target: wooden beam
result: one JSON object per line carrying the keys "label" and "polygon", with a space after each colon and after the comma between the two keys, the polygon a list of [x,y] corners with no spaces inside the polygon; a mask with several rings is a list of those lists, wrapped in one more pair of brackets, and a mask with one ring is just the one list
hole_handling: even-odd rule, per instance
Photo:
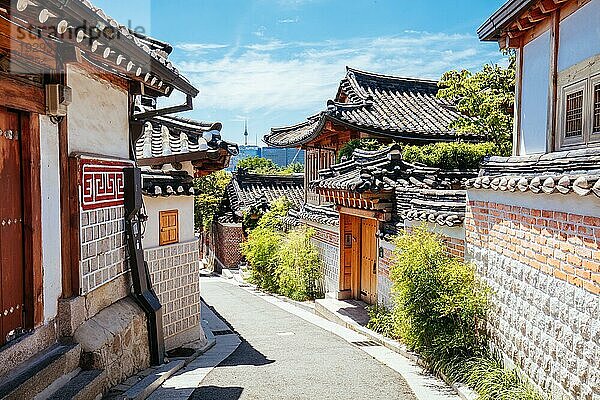
{"label": "wooden beam", "polygon": [[542,12],[548,14],[553,12],[560,7],[557,5],[555,1],[551,0],[541,0],[540,4],[539,2],[539,7]]}
{"label": "wooden beam", "polygon": [[552,16],[551,36],[550,41],[551,45],[550,62],[549,90],[548,97],[548,108],[547,131],[547,144],[546,152],[551,152],[555,150],[556,146],[557,117],[558,77],[558,56],[560,37],[560,10],[557,9]]}
{"label": "wooden beam", "polygon": [[42,247],[41,204],[41,184],[40,137],[39,115],[35,113],[25,113],[21,115],[22,144],[22,148],[24,227],[25,267],[25,288],[26,310],[31,311],[25,313],[25,326],[31,328],[38,326],[44,322]]}
{"label": "wooden beam", "polygon": [[549,15],[545,13],[539,8],[535,8],[528,12],[527,17],[527,18],[530,22],[535,23],[543,20],[549,17]]}
{"label": "wooden beam", "polygon": [[38,114],[45,114],[46,110],[45,101],[45,90],[43,86],[34,84],[23,80],[17,79],[6,74],[2,73],[0,77],[0,106],[28,112],[32,112]]}
{"label": "wooden beam", "polygon": [[521,18],[516,21],[516,24],[519,29],[519,30],[523,31],[531,29],[535,26],[535,24],[531,22],[526,18]]}

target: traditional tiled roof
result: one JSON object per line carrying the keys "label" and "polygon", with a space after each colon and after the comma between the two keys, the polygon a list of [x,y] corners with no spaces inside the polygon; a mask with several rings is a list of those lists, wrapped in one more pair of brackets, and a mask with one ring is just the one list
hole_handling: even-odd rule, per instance
{"label": "traditional tiled roof", "polygon": [[537,194],[547,194],[558,193],[562,194],[575,193],[582,196],[593,195],[600,197],[600,149],[596,148],[585,149],[539,155],[514,157],[491,157],[483,163],[480,176],[469,180],[467,184],[470,189],[475,189],[516,192],[531,192]]}
{"label": "traditional tiled roof", "polygon": [[[436,81],[380,75],[348,68],[346,76],[341,82],[336,99],[328,101],[326,110],[309,118],[301,124],[283,128],[275,128],[263,139],[268,145],[279,147],[289,147],[300,146],[309,142],[319,136],[326,121],[330,121],[358,131],[378,136],[383,136],[395,139],[419,142],[428,142],[444,140],[455,140],[456,132],[449,126],[461,116],[453,104],[448,101],[437,98],[438,87]],[[481,137],[470,135],[461,135],[465,139],[477,140]]]}
{"label": "traditional tiled roof", "polygon": [[193,178],[184,171],[159,172],[148,170],[144,170],[142,173],[142,193],[147,196],[156,197],[183,196],[191,196],[195,195],[193,180]]}
{"label": "traditional tiled roof", "polygon": [[[52,37],[72,44],[84,52],[84,57],[132,79],[144,82],[147,87],[165,95],[170,95],[174,87],[195,97],[199,91],[176,69],[168,58],[172,48],[167,44],[134,32],[106,14],[103,10],[94,6],[89,0],[67,1],[57,1],[43,0],[41,1],[19,1],[11,10],[12,16],[23,20],[47,30]],[[69,33],[69,26],[88,28]],[[92,28],[101,28],[102,32],[92,32]]]}
{"label": "traditional tiled roof", "polygon": [[[330,191],[344,191],[362,194],[367,192],[374,194],[385,192],[393,196],[393,217],[400,222],[406,220],[416,220],[427,221],[445,226],[455,226],[463,223],[466,204],[466,181],[477,175],[477,171],[449,171],[418,164],[413,164],[403,161],[398,146],[393,146],[385,150],[373,151],[356,150],[350,160],[333,166],[326,170],[320,171],[320,179],[311,184],[324,194]],[[391,232],[395,229],[392,223]]]}
{"label": "traditional tiled roof", "polygon": [[142,135],[136,142],[136,155],[141,165],[151,165],[160,164],[166,160],[179,162],[201,160],[212,160],[223,165],[216,165],[215,169],[227,168],[229,161],[229,156],[237,155],[239,151],[237,145],[222,140],[220,134],[223,125],[219,122],[213,123],[202,122],[171,116],[154,117],[146,126]]}
{"label": "traditional tiled roof", "polygon": [[286,175],[264,175],[249,173],[244,170],[238,170],[234,175],[229,185],[227,186],[226,191],[230,207],[234,214],[241,218],[244,212],[252,208],[267,209],[272,202],[282,197],[286,197],[291,203],[293,208],[299,209],[304,199],[304,178],[303,174]]}
{"label": "traditional tiled roof", "polygon": [[299,210],[290,210],[289,217],[298,221],[308,221],[333,226],[339,226],[339,214],[333,207],[333,205],[327,206],[320,206],[309,204],[303,204]]}
{"label": "traditional tiled roof", "polygon": [[367,192],[378,193],[384,191],[391,191],[400,186],[406,186],[421,189],[454,189],[461,188],[466,180],[477,173],[473,171],[446,171],[416,163],[412,164],[402,160],[401,152],[398,146],[394,146],[380,151],[373,151],[355,150],[351,159],[319,172],[320,176],[319,180],[310,184],[321,190],[341,190],[362,193]]}

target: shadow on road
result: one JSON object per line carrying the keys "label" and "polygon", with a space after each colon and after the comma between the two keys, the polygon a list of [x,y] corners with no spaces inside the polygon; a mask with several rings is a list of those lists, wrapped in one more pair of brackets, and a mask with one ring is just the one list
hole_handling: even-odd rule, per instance
{"label": "shadow on road", "polygon": [[201,387],[195,390],[189,400],[236,400],[240,399],[244,388],[238,387],[226,387],[208,386],[204,386],[206,387]]}
{"label": "shadow on road", "polygon": [[256,350],[253,346],[241,337],[242,342],[236,350],[225,360],[218,367],[230,367],[242,365],[261,366],[268,365],[276,362],[267,358],[260,352]]}

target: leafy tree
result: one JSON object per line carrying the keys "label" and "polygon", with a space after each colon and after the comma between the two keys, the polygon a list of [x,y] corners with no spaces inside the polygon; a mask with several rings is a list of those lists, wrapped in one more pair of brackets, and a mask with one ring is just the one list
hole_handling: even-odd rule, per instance
{"label": "leafy tree", "polygon": [[277,254],[281,245],[283,234],[277,230],[264,226],[255,229],[249,234],[247,240],[241,244],[242,253],[251,267],[250,274],[250,281],[265,290],[272,292],[278,292],[279,289],[276,270],[277,272],[278,259]]}
{"label": "leafy tree", "polygon": [[486,351],[487,347],[487,336],[483,325],[487,314],[489,289],[476,275],[474,266],[449,256],[444,245],[439,236],[428,231],[426,225],[422,225],[410,233],[404,232],[395,239],[395,262],[390,271],[395,299],[397,331],[408,346],[419,353],[435,368],[446,370],[445,366],[453,364],[457,359],[464,360]]}
{"label": "leafy tree", "polygon": [[389,146],[380,142],[376,139],[354,139],[345,144],[338,152],[338,163],[343,158],[351,159],[353,152],[357,149],[372,151],[380,150]]}
{"label": "leafy tree", "polygon": [[196,179],[194,183],[195,189],[197,194],[195,198],[195,224],[196,230],[206,230],[211,225],[224,197],[225,189],[231,180],[231,174],[225,171],[217,171],[205,177]]}
{"label": "leafy tree", "polygon": [[284,168],[282,172],[287,175],[288,174],[292,174],[303,173],[304,171],[304,165],[300,163],[296,162],[291,164]]}
{"label": "leafy tree", "polygon": [[453,123],[452,127],[459,132],[482,134],[497,145],[502,155],[510,155],[512,148],[512,136],[514,116],[514,104],[516,57],[510,54],[508,68],[495,64],[486,64],[481,71],[474,73],[467,70],[453,70],[444,74],[439,83],[441,89],[438,93],[438,98],[450,100],[457,103],[458,110],[466,116]]}
{"label": "leafy tree", "polygon": [[418,162],[433,167],[447,170],[460,169],[479,169],[481,161],[487,156],[500,153],[495,143],[490,142],[482,143],[446,142],[440,142],[423,146],[406,146],[403,150],[403,159],[408,162]]}
{"label": "leafy tree", "polygon": [[245,169],[249,172],[261,174],[274,174],[280,171],[280,167],[275,164],[272,160],[259,157],[250,157],[239,161],[237,165],[237,169]]}
{"label": "leafy tree", "polygon": [[279,293],[294,300],[299,301],[313,300],[321,296],[321,292],[319,283],[321,278],[319,255],[317,250],[310,240],[314,233],[313,229],[299,228],[289,232],[284,237],[278,252],[278,257],[279,261],[277,269],[277,273]]}

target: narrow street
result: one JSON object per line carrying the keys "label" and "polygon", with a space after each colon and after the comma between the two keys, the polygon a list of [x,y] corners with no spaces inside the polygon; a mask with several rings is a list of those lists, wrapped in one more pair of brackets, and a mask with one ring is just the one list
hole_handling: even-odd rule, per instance
{"label": "narrow street", "polygon": [[191,398],[198,400],[276,399],[292,400],[297,399],[390,399],[409,400],[416,399],[404,379],[394,371],[373,358],[356,346],[236,286],[216,278],[207,278],[202,281],[202,292],[204,300],[240,335],[242,342],[233,354],[208,374]]}

